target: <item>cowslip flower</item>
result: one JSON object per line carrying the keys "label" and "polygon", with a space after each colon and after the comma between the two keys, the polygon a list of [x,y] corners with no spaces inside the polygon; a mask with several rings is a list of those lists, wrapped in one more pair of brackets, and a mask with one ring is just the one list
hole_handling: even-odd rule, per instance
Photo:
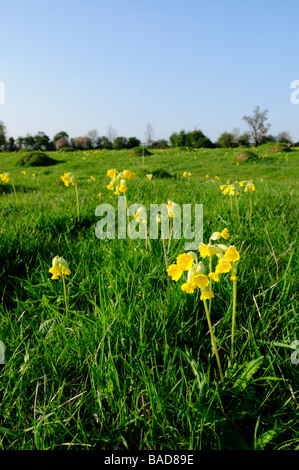
{"label": "cowslip flower", "polygon": [[167,204],[168,215],[170,219],[178,215],[179,205],[169,200]]}
{"label": "cowslip flower", "polygon": [[115,195],[120,196],[122,192],[124,194],[125,194],[128,188],[128,187],[126,183],[126,179],[130,179],[131,180],[135,179],[136,175],[136,173],[129,170],[123,170],[122,172],[118,173],[116,169],[111,169],[107,171],[107,177],[108,175],[111,179],[110,183],[106,186],[107,189],[113,191]]}
{"label": "cowslip flower", "polygon": [[68,172],[66,172],[61,178],[67,188],[68,187],[71,185],[76,186],[76,181],[75,183],[74,175],[72,173]]}
{"label": "cowslip flower", "polygon": [[64,258],[60,257],[58,255],[53,258],[52,262],[52,266],[49,270],[49,271],[52,275],[51,279],[55,279],[55,280],[59,279],[59,276],[68,275],[71,273],[67,262]]}
{"label": "cowslip flower", "polygon": [[146,177],[148,181],[151,181],[153,176],[153,174],[147,174]]}
{"label": "cowslip flower", "polygon": [[58,280],[60,275],[62,277],[63,283],[64,296],[65,306],[66,311],[68,310],[67,293],[66,291],[65,276],[71,274],[67,261],[62,257],[59,257],[58,255],[53,258],[52,262],[52,266],[49,270],[49,271],[52,275],[51,279]]}
{"label": "cowslip flower", "polygon": [[64,183],[66,187],[69,187],[70,185],[75,186],[76,197],[77,207],[77,217],[79,223],[80,216],[79,197],[77,184],[76,182],[73,174],[69,172],[66,172],[61,178]]}
{"label": "cowslip flower", "polygon": [[9,183],[10,181],[9,174],[7,173],[0,173],[0,179],[5,183]]}
{"label": "cowslip flower", "polygon": [[210,332],[211,339],[216,357],[222,384],[224,384],[224,379],[219,356],[218,353],[216,341],[214,336],[213,329],[210,318],[210,312],[207,304],[207,300],[211,300],[214,296],[211,287],[211,276],[205,275],[205,266],[202,261],[198,261],[196,253],[191,252],[177,256],[177,263],[170,265],[167,271],[168,275],[172,277],[173,280],[178,281],[186,270],[188,272],[186,281],[181,286],[182,291],[188,294],[193,294],[196,289],[200,289],[201,293],[200,298],[203,302]]}

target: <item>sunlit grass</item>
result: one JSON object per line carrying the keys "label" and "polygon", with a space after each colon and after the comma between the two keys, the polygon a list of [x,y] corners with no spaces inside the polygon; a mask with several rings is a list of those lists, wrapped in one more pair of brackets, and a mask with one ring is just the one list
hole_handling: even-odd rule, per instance
{"label": "sunlit grass", "polygon": [[[132,157],[127,151],[91,151],[71,153],[52,153],[61,163],[51,167],[28,167],[25,174],[15,164],[19,154],[0,154],[0,172],[10,174],[14,182],[17,200],[11,184],[0,183],[0,340],[5,343],[5,364],[0,373],[1,420],[0,425],[0,449],[299,449],[298,414],[299,367],[291,363],[291,343],[298,338],[298,264],[296,253],[298,242],[298,151],[288,152],[288,156],[262,153],[263,157],[237,165],[233,157],[236,150],[188,150],[168,149],[146,158]],[[95,210],[100,201],[117,206],[117,197],[105,187],[109,182],[106,171],[112,168],[137,172],[134,184],[129,187],[129,202],[148,206],[152,203],[202,203],[204,208],[204,240],[226,227],[231,235],[229,242],[239,249],[237,304],[234,331],[234,364],[230,359],[233,300],[233,283],[224,277],[220,287],[215,281],[211,320],[225,379],[225,386],[220,381],[203,303],[196,293],[187,295],[175,286],[167,274],[162,240],[133,240],[98,240],[95,235]],[[252,195],[251,226],[248,194],[241,193],[238,200],[239,217],[231,217],[230,201],[219,191],[219,183],[253,180],[256,190]],[[63,287],[60,280],[52,280],[49,268],[56,254],[67,260],[71,272],[67,281],[67,315]],[[60,178],[67,172],[76,174],[81,217],[78,222],[76,198]],[[184,240],[171,240],[167,261],[170,266],[184,250]],[[166,170],[171,178],[147,177],[156,170]],[[184,171],[192,175],[185,178]]]}

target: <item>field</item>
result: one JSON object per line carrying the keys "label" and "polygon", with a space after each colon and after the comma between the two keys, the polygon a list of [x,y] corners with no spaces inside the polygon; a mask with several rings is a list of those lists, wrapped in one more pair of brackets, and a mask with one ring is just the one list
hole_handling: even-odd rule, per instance
{"label": "field", "polygon": [[[0,173],[9,173],[9,181],[0,181],[0,339],[5,347],[5,364],[0,366],[0,448],[14,450],[76,449],[253,450],[299,450],[299,367],[295,352],[299,345],[298,292],[298,179],[299,149],[275,151],[268,145],[253,150],[256,156],[238,164],[235,159],[238,149],[169,149],[152,151],[152,156],[134,156],[127,150],[102,150],[47,153],[59,162],[50,166],[17,166],[22,153],[0,154]],[[166,259],[162,240],[98,239],[94,232],[99,218],[94,214],[99,203],[108,203],[117,208],[117,196],[106,188],[110,181],[106,171],[114,168],[120,171],[128,169],[136,173],[135,180],[127,180],[127,202],[148,206],[153,203],[203,204],[203,241],[207,245],[211,235],[227,228],[230,236],[218,242],[236,246],[239,253],[233,359],[231,353],[233,285],[229,274],[221,274],[220,282],[213,282],[214,298],[208,302],[213,333],[209,329],[205,307],[198,288],[194,293],[184,292],[180,287],[186,279],[186,272],[177,283],[167,274],[167,269],[184,251],[184,240],[171,239]],[[245,180],[254,182],[255,191],[246,193],[237,185],[240,195],[231,197],[222,193],[220,186]],[[53,280],[49,270],[56,254],[68,262],[70,274]],[[77,186],[66,187],[61,178],[67,172],[73,173]],[[219,354],[223,373],[222,384],[216,355]],[[213,334],[217,344],[216,351],[211,341]],[[192,173],[184,178],[183,171]],[[154,174],[150,181],[146,174]]]}

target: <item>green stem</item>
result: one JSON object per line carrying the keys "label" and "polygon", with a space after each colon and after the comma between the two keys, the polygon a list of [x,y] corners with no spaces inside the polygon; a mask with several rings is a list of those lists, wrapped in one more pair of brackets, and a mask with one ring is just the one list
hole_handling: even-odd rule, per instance
{"label": "green stem", "polygon": [[79,199],[79,197],[77,185],[75,185],[76,194],[77,206],[77,213],[78,223],[80,219]]}
{"label": "green stem", "polygon": [[66,314],[68,310],[67,295],[66,288],[65,277],[63,273],[62,275],[63,282],[64,298],[65,302],[65,306]]}
{"label": "green stem", "polygon": [[231,359],[233,362],[234,350],[234,334],[235,326],[236,308],[237,290],[237,282],[235,279],[233,282],[233,303],[232,322],[231,343]]}
{"label": "green stem", "polygon": [[11,180],[11,181],[13,188],[14,193],[16,201],[17,202],[18,202],[17,193],[16,192],[15,185],[12,179]]}
{"label": "green stem", "polygon": [[233,220],[233,209],[232,200],[232,196],[230,196],[230,200],[231,210],[231,216]]}
{"label": "green stem", "polygon": [[205,309],[207,319],[212,342],[215,353],[219,371],[222,384],[223,386],[224,384],[224,378],[221,365],[220,360],[218,353],[215,337],[214,337],[212,325],[210,317],[209,310],[207,306],[206,299],[203,299],[203,301]]}
{"label": "green stem", "polygon": [[240,221],[239,209],[238,204],[238,196],[235,196],[235,201],[237,213],[238,219]]}
{"label": "green stem", "polygon": [[252,214],[252,197],[250,193],[250,207],[249,222],[249,226],[251,226]]}

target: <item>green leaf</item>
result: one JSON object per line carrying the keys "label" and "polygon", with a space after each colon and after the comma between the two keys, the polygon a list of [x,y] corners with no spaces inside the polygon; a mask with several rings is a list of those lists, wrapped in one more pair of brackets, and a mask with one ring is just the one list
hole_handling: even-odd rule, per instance
{"label": "green leaf", "polygon": [[259,358],[253,360],[246,364],[242,367],[240,376],[237,378],[235,383],[233,387],[233,391],[238,392],[245,389],[249,382],[252,378],[253,376],[258,370],[262,364],[264,359],[264,356],[260,356]]}

